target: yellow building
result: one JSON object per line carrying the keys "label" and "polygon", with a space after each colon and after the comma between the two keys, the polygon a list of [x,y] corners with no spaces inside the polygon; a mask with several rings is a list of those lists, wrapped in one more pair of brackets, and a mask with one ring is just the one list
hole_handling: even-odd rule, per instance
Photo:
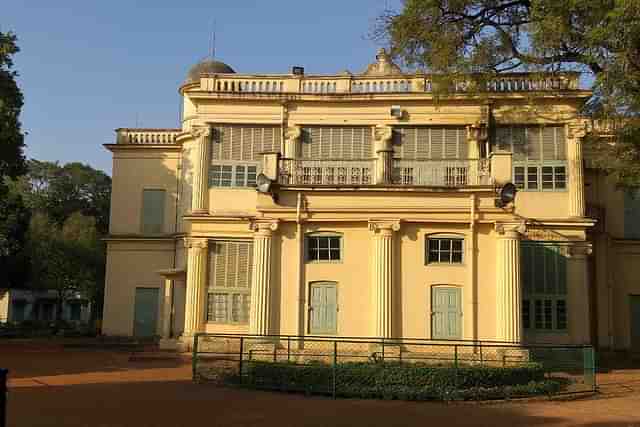
{"label": "yellow building", "polygon": [[[180,336],[185,344],[197,332],[484,340],[525,342],[592,343],[614,348],[628,348],[640,338],[639,324],[631,325],[640,290],[628,253],[640,252],[625,233],[625,211],[634,208],[606,177],[583,168],[582,139],[592,126],[577,114],[591,93],[578,88],[578,74],[504,74],[475,88],[464,82],[456,83],[446,95],[436,95],[430,75],[403,73],[382,50],[361,74],[310,75],[298,68],[281,75],[237,74],[230,66],[208,58],[192,68],[180,90],[183,100],[182,129],[118,129],[115,144],[105,145],[113,154],[113,187],[103,329],[106,335],[160,335],[167,346]],[[519,188],[515,202],[500,206],[498,191],[510,181]],[[255,190],[261,173],[265,185],[262,193]],[[606,219],[589,215],[606,211]]]}

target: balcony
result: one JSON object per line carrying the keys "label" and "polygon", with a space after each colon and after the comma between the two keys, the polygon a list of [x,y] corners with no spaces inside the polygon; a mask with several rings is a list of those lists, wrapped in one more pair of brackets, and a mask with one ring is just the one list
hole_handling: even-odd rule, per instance
{"label": "balcony", "polygon": [[390,164],[378,159],[342,160],[316,160],[294,159],[280,159],[278,171],[278,181],[280,185],[287,186],[303,185],[308,186],[360,186],[375,185],[405,186],[458,187],[488,185],[492,184],[491,167],[491,161],[487,159],[435,160],[413,160],[393,159]]}
{"label": "balcony", "polygon": [[279,178],[280,185],[309,185],[338,186],[369,185],[374,184],[375,165],[376,159],[354,160],[313,160],[291,159],[281,159],[280,163]]}
{"label": "balcony", "polygon": [[133,144],[156,145],[171,145],[176,144],[176,137],[183,131],[180,129],[147,129],[139,128],[135,129],[125,128],[116,129],[116,144]]}

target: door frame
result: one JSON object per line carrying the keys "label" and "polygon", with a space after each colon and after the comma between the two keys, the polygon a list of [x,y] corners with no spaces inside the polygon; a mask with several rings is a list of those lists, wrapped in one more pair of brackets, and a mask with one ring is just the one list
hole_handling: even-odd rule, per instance
{"label": "door frame", "polygon": [[161,303],[160,299],[161,295],[161,288],[157,286],[151,285],[143,285],[141,286],[135,286],[134,289],[133,307],[132,328],[132,336],[136,338],[136,298],[138,289],[151,289],[155,290],[157,294],[156,305],[156,316],[154,328],[154,333],[148,337],[155,337],[161,335],[158,333],[159,327],[160,317]]}
{"label": "door frame", "polygon": [[428,336],[433,340],[441,340],[454,339],[452,338],[436,338],[434,335],[434,317],[435,313],[434,308],[434,294],[437,289],[454,289],[458,291],[459,321],[459,340],[462,340],[464,336],[463,305],[464,298],[463,297],[463,286],[452,284],[433,284],[429,286],[429,294],[427,298],[429,302],[429,309],[427,315],[430,334]]}

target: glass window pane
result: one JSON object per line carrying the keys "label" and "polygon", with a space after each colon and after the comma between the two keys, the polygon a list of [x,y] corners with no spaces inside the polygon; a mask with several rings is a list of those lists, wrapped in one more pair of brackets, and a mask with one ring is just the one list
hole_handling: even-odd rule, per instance
{"label": "glass window pane", "polygon": [[542,170],[542,188],[545,189],[553,189],[553,167],[543,167]]}
{"label": "glass window pane", "polygon": [[329,249],[322,249],[322,248],[318,250],[318,260],[330,260],[330,253]]}
{"label": "glass window pane", "polygon": [[452,246],[454,251],[462,251],[462,240],[460,239],[455,239],[453,240],[452,241]]}
{"label": "glass window pane", "polygon": [[558,189],[565,189],[566,187],[566,174],[565,167],[555,167],[554,169],[555,181],[555,188]]}
{"label": "glass window pane", "polygon": [[454,251],[452,254],[452,263],[462,263],[462,252],[460,252]]}
{"label": "glass window pane", "polygon": [[514,176],[515,185],[519,188],[522,189],[524,188],[525,176],[525,168],[523,167],[515,167]]}
{"label": "glass window pane", "polygon": [[556,300],[556,329],[563,330],[567,328],[567,319],[566,300]]}
{"label": "glass window pane", "polygon": [[450,251],[451,249],[451,240],[449,239],[440,239],[440,250],[443,251]]}
{"label": "glass window pane", "polygon": [[529,190],[533,190],[538,189],[538,168],[536,167],[528,167],[527,170],[527,187]]}
{"label": "glass window pane", "polygon": [[210,170],[210,174],[209,178],[210,180],[209,185],[212,186],[220,186],[221,184],[221,166],[219,165],[212,165]]}
{"label": "glass window pane", "polygon": [[340,250],[338,249],[332,249],[334,248],[330,249],[330,259],[333,260],[340,260]]}
{"label": "glass window pane", "polygon": [[535,314],[534,312],[535,318],[535,329],[542,329],[543,327],[543,320],[542,305],[542,301],[540,300],[535,300],[534,302]]}
{"label": "glass window pane", "polygon": [[256,187],[256,184],[257,170],[256,166],[249,166],[247,169],[247,184],[245,184],[249,187]]}
{"label": "glass window pane", "polygon": [[327,237],[318,237],[318,244],[319,248],[324,249],[328,249],[329,247],[329,238]]}
{"label": "glass window pane", "polygon": [[545,300],[544,303],[544,329],[548,330],[552,329],[552,301],[550,300]]}
{"label": "glass window pane", "polygon": [[439,252],[436,250],[430,250],[428,254],[428,262],[431,263],[435,263],[439,262]]}
{"label": "glass window pane", "polygon": [[232,184],[232,166],[228,165],[226,165],[222,166],[221,182],[221,186],[224,187],[230,187]]}
{"label": "glass window pane", "polygon": [[234,186],[241,187],[245,186],[245,167],[239,165],[235,167],[235,181]]}
{"label": "glass window pane", "polygon": [[333,249],[340,249],[340,238],[338,237],[330,237],[329,240],[329,247]]}
{"label": "glass window pane", "polygon": [[530,304],[529,300],[523,300],[522,303],[522,312],[523,328],[525,329],[529,329],[530,327]]}

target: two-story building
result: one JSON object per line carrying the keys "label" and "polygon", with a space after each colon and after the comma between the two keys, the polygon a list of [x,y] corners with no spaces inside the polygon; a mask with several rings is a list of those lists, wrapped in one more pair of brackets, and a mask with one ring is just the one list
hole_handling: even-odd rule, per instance
{"label": "two-story building", "polygon": [[[615,348],[630,348],[640,326],[633,324],[632,292],[640,293],[640,284],[625,276],[625,291],[611,276],[629,270],[623,254],[637,249],[624,241],[624,197],[604,175],[584,170],[582,139],[590,127],[577,113],[592,92],[579,89],[578,74],[506,74],[477,83],[457,82],[443,95],[430,74],[406,74],[380,49],[374,62],[360,74],[308,75],[300,67],[281,75],[238,74],[226,64],[208,58],[192,67],[179,91],[184,99],[181,129],[118,129],[116,143],[105,145],[113,154],[113,188],[103,327],[107,335],[160,335],[167,344],[180,336],[185,344],[197,332],[484,340],[520,342],[597,343]],[[606,219],[611,235],[598,228],[603,219],[586,215],[586,197],[617,210]],[[513,203],[501,203],[499,192],[509,182],[519,189]],[[602,239],[609,254],[595,259],[592,248]]]}

